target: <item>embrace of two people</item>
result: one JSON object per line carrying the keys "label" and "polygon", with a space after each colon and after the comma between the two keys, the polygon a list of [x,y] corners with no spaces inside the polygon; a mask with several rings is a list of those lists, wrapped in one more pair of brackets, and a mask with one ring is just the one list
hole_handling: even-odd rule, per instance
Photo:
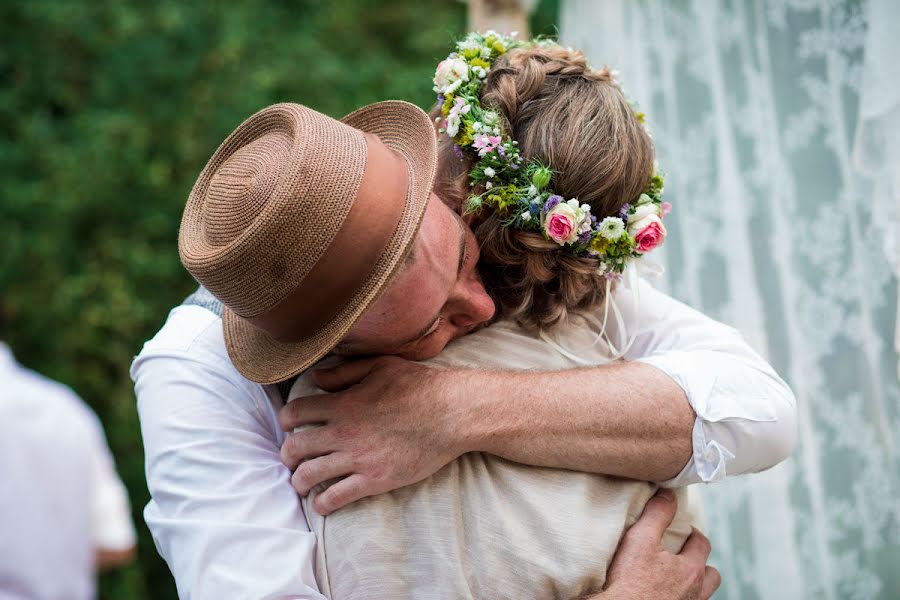
{"label": "embrace of two people", "polygon": [[271,106],[250,117],[223,142],[203,169],[187,201],[179,236],[181,260],[202,287],[177,308],[132,364],[152,498],[144,516],[184,598],[536,598],[709,598],[720,582],[684,486],[767,469],[790,454],[795,440],[795,401],[789,388],[735,331],[655,290],[636,275],[644,255],[665,240],[665,204],[650,137],[609,69],[591,69],[581,53],[547,41],[523,42],[491,32],[468,35],[436,70],[437,107],[431,116],[406,102],[386,100],[336,120],[296,103]]}

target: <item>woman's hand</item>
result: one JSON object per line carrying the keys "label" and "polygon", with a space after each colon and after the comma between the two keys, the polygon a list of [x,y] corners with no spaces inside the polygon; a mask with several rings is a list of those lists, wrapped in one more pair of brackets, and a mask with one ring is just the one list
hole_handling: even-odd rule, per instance
{"label": "woman's hand", "polygon": [[660,490],[646,505],[640,518],[624,535],[607,573],[606,590],[584,600],[708,600],[722,582],[717,569],[706,564],[711,550],[710,542],[703,534],[696,530],[689,536],[679,554],[672,554],[663,549],[661,543],[665,531],[671,524],[675,514],[677,502],[672,490]]}

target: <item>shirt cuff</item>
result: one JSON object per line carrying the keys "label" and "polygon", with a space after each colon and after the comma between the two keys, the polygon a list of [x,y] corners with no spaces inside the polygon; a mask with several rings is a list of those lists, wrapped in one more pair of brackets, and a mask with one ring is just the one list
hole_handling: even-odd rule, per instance
{"label": "shirt cuff", "polygon": [[727,473],[727,464],[735,458],[734,454],[727,448],[715,440],[709,440],[705,434],[703,419],[698,416],[694,423],[692,434],[692,457],[677,476],[669,480],[658,483],[661,487],[676,488],[700,482],[708,483],[723,480]]}
{"label": "shirt cuff", "polygon": [[742,425],[777,421],[777,415],[772,403],[765,397],[755,397],[750,390],[761,388],[760,379],[768,379],[768,375],[754,371],[751,366],[715,351],[701,351],[681,352],[676,351],[637,359],[637,361],[652,365],[670,376],[684,391],[691,406],[697,415],[692,432],[692,457],[676,477],[660,484],[666,487],[677,487],[693,483],[720,481],[730,474],[729,465],[739,451],[753,452],[754,444],[744,442],[748,434],[754,434]]}

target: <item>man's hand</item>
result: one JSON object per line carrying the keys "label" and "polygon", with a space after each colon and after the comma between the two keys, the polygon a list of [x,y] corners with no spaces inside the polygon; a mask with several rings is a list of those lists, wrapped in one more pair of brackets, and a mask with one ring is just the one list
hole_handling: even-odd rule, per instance
{"label": "man's hand", "polygon": [[722,582],[717,569],[706,564],[711,548],[708,539],[695,529],[685,543],[680,553],[675,555],[664,550],[660,544],[666,530],[672,522],[676,511],[676,500],[671,490],[661,490],[646,505],[640,518],[625,534],[608,571],[605,591],[587,600],[708,600]]}
{"label": "man's hand", "polygon": [[463,410],[446,400],[453,395],[445,389],[454,377],[447,377],[450,373],[393,357],[382,357],[343,364],[335,368],[317,371],[312,374],[317,384],[331,395],[304,396],[289,403],[279,412],[279,421],[284,431],[292,431],[301,425],[319,425],[288,435],[281,452],[283,462],[294,471],[291,484],[304,496],[317,484],[341,478],[315,497],[314,508],[321,514],[326,515],[361,498],[387,492],[419,481],[431,475],[466,451],[462,443],[465,432],[459,417]]}

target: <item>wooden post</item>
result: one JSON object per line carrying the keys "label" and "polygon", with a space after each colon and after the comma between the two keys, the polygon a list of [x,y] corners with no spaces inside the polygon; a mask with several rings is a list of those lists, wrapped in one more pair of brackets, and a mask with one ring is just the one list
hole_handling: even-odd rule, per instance
{"label": "wooden post", "polygon": [[530,39],[530,31],[528,17],[534,6],[536,0],[468,0],[469,7],[468,16],[468,25],[470,30],[484,31],[492,29],[500,33],[509,34],[517,31],[519,39]]}

